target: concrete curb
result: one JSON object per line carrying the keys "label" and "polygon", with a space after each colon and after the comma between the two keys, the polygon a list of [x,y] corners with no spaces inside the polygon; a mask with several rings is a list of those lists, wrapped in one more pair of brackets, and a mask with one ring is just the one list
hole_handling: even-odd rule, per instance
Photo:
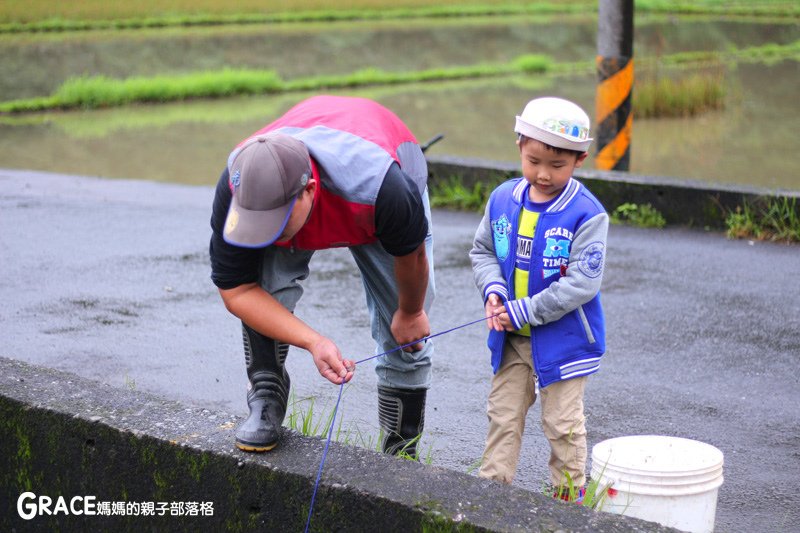
{"label": "concrete curb", "polygon": [[[59,371],[0,357],[0,422],[4,438],[0,440],[0,501],[6,502],[0,518],[0,530],[129,531],[144,528],[162,531],[303,531],[325,441],[287,431],[281,446],[267,454],[246,454],[233,448],[233,430],[239,420],[230,414],[180,404],[134,390],[119,389]],[[598,512],[554,501],[542,495],[449,470],[396,459],[369,450],[331,443],[311,523],[313,531],[593,531],[598,532],[675,531],[650,522]],[[61,496],[67,504],[63,512],[23,519],[18,510],[18,502],[25,491],[52,498],[51,512]],[[95,509],[107,508],[111,515],[79,515],[90,496]],[[144,516],[150,502],[154,508]]]}
{"label": "concrete curb", "polygon": [[[800,191],[780,190],[742,186],[737,186],[658,176],[647,176],[631,174],[626,172],[602,171],[577,169],[575,177],[582,181],[603,204],[610,214],[622,203],[650,204],[662,214],[668,224],[714,229],[724,229],[727,214],[746,204],[750,205],[768,198],[779,198],[800,199]],[[428,155],[427,159],[432,182],[448,179],[452,176],[459,176],[469,188],[476,182],[490,183],[522,175],[518,164],[486,160]],[[800,216],[800,201],[796,201],[796,208]]]}

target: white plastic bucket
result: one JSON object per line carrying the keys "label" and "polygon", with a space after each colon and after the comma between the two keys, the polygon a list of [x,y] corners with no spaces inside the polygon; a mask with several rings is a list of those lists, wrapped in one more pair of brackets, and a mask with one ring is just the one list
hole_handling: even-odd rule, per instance
{"label": "white plastic bucket", "polygon": [[715,518],[718,490],[723,482],[723,454],[719,449],[706,443],[678,437],[644,435],[620,437],[603,441],[592,447],[592,458],[591,479],[599,481],[598,491],[610,483],[613,489],[605,500],[602,510],[655,522],[689,532],[707,533],[713,531]]}

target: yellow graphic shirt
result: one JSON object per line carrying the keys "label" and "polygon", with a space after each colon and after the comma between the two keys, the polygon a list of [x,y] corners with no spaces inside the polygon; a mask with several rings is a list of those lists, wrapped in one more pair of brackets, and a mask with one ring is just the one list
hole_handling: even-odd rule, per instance
{"label": "yellow graphic shirt", "polygon": [[[516,248],[516,261],[514,274],[515,300],[523,297],[528,296],[528,291],[531,261],[532,244],[536,226],[539,217],[539,213],[528,209],[528,201],[520,212]],[[530,325],[526,324],[519,330],[514,333],[526,336],[530,336]]]}

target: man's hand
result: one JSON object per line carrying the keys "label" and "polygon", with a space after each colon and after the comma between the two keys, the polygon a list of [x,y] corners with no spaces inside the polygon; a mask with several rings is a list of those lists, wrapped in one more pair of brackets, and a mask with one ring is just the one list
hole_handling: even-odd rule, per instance
{"label": "man's hand", "polygon": [[[424,304],[428,281],[428,265],[425,244],[423,241],[415,251],[405,256],[399,256],[394,259],[394,270],[398,288],[398,308],[392,317],[391,332],[398,345],[404,345],[421,339],[430,335],[430,326],[427,315],[424,309]],[[423,343],[419,342],[405,348],[404,351],[409,352],[417,351],[423,349]]]}
{"label": "man's hand", "polygon": [[[406,313],[398,308],[393,317],[391,327],[391,332],[397,343],[401,346],[426,337],[430,335],[430,325],[427,315],[423,309],[415,313]],[[423,349],[423,343],[420,342],[404,348],[404,351],[409,352],[417,351]]]}
{"label": "man's hand", "polygon": [[348,360],[343,360],[337,346],[329,339],[325,337],[321,337],[315,341],[309,350],[320,374],[334,384],[341,384],[343,380],[348,383],[352,378],[355,368],[355,362]]}
{"label": "man's hand", "polygon": [[220,293],[228,310],[262,335],[305,349],[310,352],[321,375],[333,383],[340,384],[343,378],[347,383],[352,377],[356,365],[351,361],[342,359],[339,349],[331,340],[321,335],[295,316],[271,295],[254,283],[250,283],[226,290],[220,289]]}

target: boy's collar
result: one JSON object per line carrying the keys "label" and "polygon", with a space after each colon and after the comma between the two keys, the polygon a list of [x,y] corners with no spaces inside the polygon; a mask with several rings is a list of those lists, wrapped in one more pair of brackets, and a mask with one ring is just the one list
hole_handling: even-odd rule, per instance
{"label": "boy's collar", "polygon": [[[552,202],[550,206],[546,209],[545,213],[558,212],[564,210],[572,200],[580,189],[581,183],[571,177],[560,193]],[[522,204],[531,184],[523,177],[512,191],[512,195],[516,203]]]}

